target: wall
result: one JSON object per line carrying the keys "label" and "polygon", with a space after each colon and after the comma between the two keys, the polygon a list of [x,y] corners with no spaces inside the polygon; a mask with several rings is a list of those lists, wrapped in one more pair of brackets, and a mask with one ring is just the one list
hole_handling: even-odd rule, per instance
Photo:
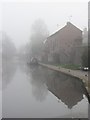
{"label": "wall", "polygon": [[76,49],[75,45],[76,47],[78,44],[78,46],[82,44],[82,31],[75,27],[75,26],[68,22],[67,25],[54,34],[47,38],[46,45],[48,50],[47,55],[48,53],[48,59],[49,63],[51,61],[56,62],[54,58],[57,53],[59,57],[56,59],[60,59],[59,60],[58,62],[62,64],[75,63],[76,63],[76,64],[81,62],[80,60],[80,56],[78,55],[76,55],[77,57],[77,61],[76,62],[73,60],[76,60],[75,57]]}

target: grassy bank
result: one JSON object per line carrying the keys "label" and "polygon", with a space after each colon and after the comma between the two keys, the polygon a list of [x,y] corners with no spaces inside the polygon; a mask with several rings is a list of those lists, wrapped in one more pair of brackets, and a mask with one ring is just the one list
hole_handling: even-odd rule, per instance
{"label": "grassy bank", "polygon": [[77,65],[69,64],[58,64],[56,66],[58,67],[62,67],[68,69],[76,70],[80,69],[81,65]]}

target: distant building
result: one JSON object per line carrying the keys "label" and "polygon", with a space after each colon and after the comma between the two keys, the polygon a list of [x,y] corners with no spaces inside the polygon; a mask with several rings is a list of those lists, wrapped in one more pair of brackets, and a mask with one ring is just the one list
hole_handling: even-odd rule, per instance
{"label": "distant building", "polygon": [[81,55],[79,51],[78,50],[78,55],[76,51],[77,47],[82,45],[82,31],[71,23],[69,22],[67,22],[67,23],[64,27],[53,34],[46,39],[44,43],[45,44],[45,48],[44,55],[46,62],[58,63],[63,64],[80,64],[81,62]]}

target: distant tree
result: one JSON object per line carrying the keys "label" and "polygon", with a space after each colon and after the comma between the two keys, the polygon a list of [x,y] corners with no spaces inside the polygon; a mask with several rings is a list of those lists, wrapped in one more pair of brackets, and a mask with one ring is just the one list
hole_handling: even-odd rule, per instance
{"label": "distant tree", "polygon": [[33,23],[31,31],[32,31],[31,39],[30,44],[31,44],[31,48],[32,56],[36,57],[40,57],[42,53],[43,49],[43,42],[47,37],[49,33],[48,32],[47,27],[43,20],[39,19],[37,20]]}
{"label": "distant tree", "polygon": [[1,59],[2,49],[2,33],[0,31],[0,57]]}
{"label": "distant tree", "polygon": [[[0,31],[0,79],[2,79],[2,36]],[[1,84],[0,87],[1,89]]]}
{"label": "distant tree", "polygon": [[90,28],[88,31],[88,43],[90,47]]}
{"label": "distant tree", "polygon": [[88,65],[90,69],[90,46],[88,46]]}
{"label": "distant tree", "polygon": [[12,59],[15,55],[16,53],[16,49],[14,44],[10,38],[8,38],[10,37],[5,34],[7,33],[3,33],[2,36],[2,56],[3,60],[8,60]]}
{"label": "distant tree", "polygon": [[48,34],[48,32],[47,27],[45,23],[42,19],[40,19],[36,20],[32,25],[32,29],[31,27],[32,31],[32,34],[39,34],[45,36],[49,35]]}
{"label": "distant tree", "polygon": [[82,55],[82,66],[88,66],[88,48],[85,48],[85,49]]}
{"label": "distant tree", "polygon": [[0,31],[0,52],[2,48],[2,36]]}
{"label": "distant tree", "polygon": [[88,44],[87,49],[86,47],[82,55],[82,65],[85,66],[89,66],[90,68],[90,28],[88,31]]}

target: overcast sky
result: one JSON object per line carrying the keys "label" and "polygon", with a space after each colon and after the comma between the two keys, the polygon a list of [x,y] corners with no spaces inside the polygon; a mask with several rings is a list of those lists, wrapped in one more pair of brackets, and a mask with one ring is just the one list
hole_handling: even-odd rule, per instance
{"label": "overcast sky", "polygon": [[[17,48],[26,43],[30,38],[30,34],[31,26],[35,20],[39,19],[40,18],[44,20],[47,26],[50,33],[50,34],[52,33],[59,28],[63,27],[66,23],[68,21],[70,21],[71,22],[82,30],[85,27],[87,27],[88,13],[88,4],[87,0],[82,2],[54,2],[56,1],[52,2],[32,2],[26,1],[21,2],[20,0],[14,0],[14,2],[9,2],[11,1],[5,2],[3,2],[2,7],[2,22],[3,20],[2,26],[2,30],[6,32],[11,38],[14,42]],[[73,16],[70,18],[71,14]],[[58,23],[58,27],[57,25]]]}

